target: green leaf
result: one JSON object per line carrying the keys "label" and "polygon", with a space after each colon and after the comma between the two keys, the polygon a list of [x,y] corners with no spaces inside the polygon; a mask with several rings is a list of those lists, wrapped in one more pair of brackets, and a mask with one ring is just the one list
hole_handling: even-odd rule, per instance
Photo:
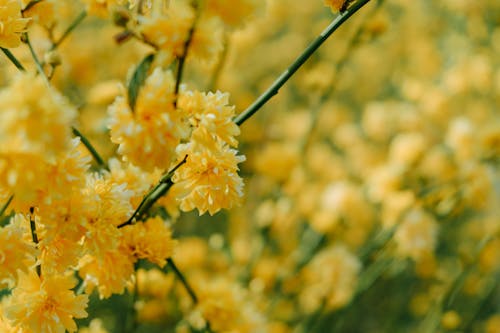
{"label": "green leaf", "polygon": [[140,89],[144,83],[148,72],[154,59],[155,54],[150,54],[145,57],[137,67],[129,83],[128,90],[128,95],[130,108],[134,111],[136,102]]}

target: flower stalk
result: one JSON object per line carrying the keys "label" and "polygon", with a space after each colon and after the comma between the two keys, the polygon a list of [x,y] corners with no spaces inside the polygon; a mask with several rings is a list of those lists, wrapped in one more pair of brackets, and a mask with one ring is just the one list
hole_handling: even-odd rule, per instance
{"label": "flower stalk", "polygon": [[371,0],[360,0],[334,18],[334,19],[330,24],[299,56],[273,83],[270,87],[245,110],[234,119],[235,123],[240,126],[260,109],[274,96],[278,94],[279,90],[311,56],[331,35],[334,32],[355,13]]}

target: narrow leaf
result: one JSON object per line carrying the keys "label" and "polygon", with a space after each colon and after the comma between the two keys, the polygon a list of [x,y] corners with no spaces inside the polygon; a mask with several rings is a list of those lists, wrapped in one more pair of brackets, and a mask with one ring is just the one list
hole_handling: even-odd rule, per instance
{"label": "narrow leaf", "polygon": [[133,112],[134,110],[139,91],[145,80],[147,76],[147,74],[154,59],[154,54],[150,54],[145,57],[137,67],[129,83],[128,89],[129,105]]}

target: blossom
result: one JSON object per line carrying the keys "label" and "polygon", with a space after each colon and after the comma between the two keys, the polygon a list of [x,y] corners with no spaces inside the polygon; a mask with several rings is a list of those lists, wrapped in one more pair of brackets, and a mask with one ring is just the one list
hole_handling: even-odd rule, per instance
{"label": "blossom", "polygon": [[265,321],[263,315],[257,309],[250,295],[237,284],[228,278],[222,277],[218,277],[209,281],[200,281],[199,285],[197,289],[197,294],[199,299],[194,310],[186,318],[192,326],[201,330],[209,323],[211,329],[217,332],[264,332]]}
{"label": "blossom", "polygon": [[[71,143],[71,128],[77,116],[77,111],[64,96],[53,88],[48,86],[42,77],[27,73],[19,73],[7,88],[0,91],[0,107],[2,111],[0,115],[0,152],[6,152],[21,151],[46,155],[49,159],[70,147]],[[25,93],[28,86],[30,94]]]}
{"label": "blossom", "polygon": [[[59,158],[65,159],[65,154],[74,147],[75,143],[71,141],[71,127],[77,115],[76,110],[67,99],[54,89],[48,86],[42,77],[27,73],[19,73],[7,88],[0,90],[0,155],[0,187],[15,196],[13,208],[24,208],[36,205],[40,194],[36,192],[47,190],[53,177],[53,172]],[[71,176],[68,175],[56,181],[60,182]],[[28,86],[29,94],[25,93]]]}
{"label": "blossom", "polygon": [[177,153],[181,156],[188,155],[187,162],[176,171],[173,180],[175,184],[172,189],[176,194],[180,203],[181,210],[188,211],[197,208],[201,215],[207,211],[212,215],[223,208],[227,209],[239,203],[243,195],[243,182],[237,173],[238,169],[237,165],[245,160],[244,156],[238,155],[236,150],[232,149],[226,144],[211,136],[207,135],[199,138],[196,138],[189,143],[180,146]]}
{"label": "blossom", "polygon": [[0,47],[9,48],[13,48],[19,46],[21,42],[20,38],[22,34],[26,29],[29,19],[22,18],[21,11],[21,7],[18,0],[0,0]]}
{"label": "blossom", "polygon": [[172,1],[169,5],[165,12],[147,17],[145,16],[139,17],[139,30],[146,40],[152,43],[162,50],[167,52],[170,56],[175,57],[181,55],[184,51],[184,45],[187,38],[195,17],[194,12],[188,1]]}
{"label": "blossom", "polygon": [[333,245],[323,250],[315,256],[311,262],[305,267],[304,272],[305,286],[300,296],[300,301],[302,305],[308,311],[312,311],[318,308],[324,300],[328,309],[336,309],[345,305],[350,301],[355,291],[359,273],[361,269],[361,263],[359,259],[351,253],[342,245]]}
{"label": "blossom", "polygon": [[340,11],[342,7],[344,7],[346,2],[350,0],[324,0],[324,5],[330,7],[332,11],[336,12]]}
{"label": "blossom", "polygon": [[184,120],[183,113],[175,110],[173,103],[175,98],[174,93],[175,82],[171,71],[166,71],[156,68],[141,88],[135,107],[132,111],[126,99],[120,96],[115,101],[109,108],[110,120],[111,140],[119,146],[118,151],[126,160],[147,171],[152,171],[156,168],[163,169],[168,168],[174,156],[176,146],[180,143],[180,139],[188,135],[187,126]]}
{"label": "blossom", "polygon": [[96,288],[101,299],[110,297],[114,293],[119,294],[123,293],[126,286],[131,282],[134,271],[133,260],[127,253],[127,248],[117,248],[119,249],[100,252],[99,256],[86,255],[80,260],[80,264],[78,272],[80,276],[84,280],[86,293],[90,293]]}
{"label": "blossom", "polygon": [[87,316],[86,308],[88,301],[88,295],[75,295],[71,289],[76,285],[77,280],[71,275],[46,275],[38,276],[33,270],[26,273],[20,273],[18,285],[12,292],[4,307],[4,313],[6,318],[14,325],[18,325],[25,330],[35,332],[49,332],[62,333],[66,330],[69,332],[76,332],[77,328],[74,318],[83,318]]}
{"label": "blossom", "polygon": [[13,217],[8,225],[0,229],[0,264],[2,269],[0,271],[0,286],[5,287],[5,286],[12,287],[17,283],[17,272],[27,272],[30,267],[34,266],[37,253],[34,243],[29,239],[25,239],[26,229],[22,226],[26,227],[30,224],[25,216],[20,214],[18,214]]}
{"label": "blossom", "polygon": [[231,146],[235,147],[238,143],[234,136],[240,135],[240,129],[232,120],[235,114],[235,110],[234,106],[229,105],[229,94],[218,91],[214,93],[211,92],[205,93],[197,91],[185,91],[180,95],[178,105],[186,114],[190,116],[189,120],[192,126],[197,130],[206,132],[206,134],[215,135]]}
{"label": "blossom", "polygon": [[408,211],[395,232],[394,239],[397,245],[397,250],[398,254],[409,257],[417,261],[426,255],[432,253],[436,245],[437,241],[438,227],[436,222],[432,216],[420,208],[413,208]]}
{"label": "blossom", "polygon": [[128,4],[129,0],[82,0],[86,4],[87,10],[90,14],[103,18],[107,17],[109,13],[108,11],[115,6]]}
{"label": "blossom", "polygon": [[227,26],[235,28],[242,24],[246,20],[256,12],[262,4],[262,1],[254,0],[240,0],[236,1],[226,0],[209,0],[206,5],[207,7],[207,12],[212,15],[218,16]]}
{"label": "blossom", "polygon": [[166,259],[173,255],[174,242],[171,236],[171,230],[163,221],[160,217],[155,217],[149,219],[143,223],[137,223],[133,225],[126,226],[123,230],[124,236],[124,241],[129,248],[133,256],[139,259],[146,259],[162,267],[166,264]]}

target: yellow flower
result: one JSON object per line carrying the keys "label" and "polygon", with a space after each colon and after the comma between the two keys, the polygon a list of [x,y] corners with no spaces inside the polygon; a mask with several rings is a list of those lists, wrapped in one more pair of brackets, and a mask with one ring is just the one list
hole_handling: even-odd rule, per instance
{"label": "yellow flower", "polygon": [[300,295],[300,301],[303,307],[309,312],[313,311],[321,306],[323,300],[327,308],[332,309],[337,309],[347,304],[351,299],[355,291],[359,273],[361,269],[361,263],[359,259],[351,253],[342,245],[333,245],[323,250],[315,256],[311,262],[304,269],[305,286]]}
{"label": "yellow flower", "polygon": [[49,87],[41,77],[26,73],[19,73],[9,86],[0,91],[0,156],[0,187],[10,193],[14,194],[13,207],[24,209],[30,206],[38,206],[40,200],[38,196],[46,194],[50,182],[63,183],[74,174],[68,174],[57,180],[53,172],[59,159],[70,161],[66,154],[73,156],[74,151],[68,152],[78,144],[71,140],[71,126],[76,117],[76,111],[64,97],[54,89]]}
{"label": "yellow flower", "polygon": [[208,0],[206,5],[208,14],[217,16],[227,25],[234,28],[242,24],[247,19],[254,14],[257,9],[263,4],[263,1],[255,0]]}
{"label": "yellow flower", "polygon": [[420,208],[411,208],[405,216],[398,227],[394,236],[394,239],[397,245],[397,250],[398,254],[409,257],[417,261],[425,257],[425,255],[433,253],[435,247],[437,242],[438,230],[438,225],[433,217]]}
{"label": "yellow flower", "polygon": [[115,6],[128,4],[127,3],[130,1],[126,0],[82,0],[86,5],[88,13],[102,18],[106,18],[110,12],[107,12]]}
{"label": "yellow flower", "polygon": [[119,145],[118,152],[129,162],[147,171],[153,171],[156,167],[163,170],[169,167],[180,139],[186,137],[188,129],[183,117],[183,113],[173,108],[175,82],[171,72],[156,68],[146,81],[140,92],[136,102],[135,110],[131,110],[126,100],[122,97],[118,97],[109,109],[110,119],[111,140]]}
{"label": "yellow flower", "polygon": [[208,322],[212,330],[216,332],[239,332],[243,333],[258,332],[264,332],[265,320],[261,313],[259,313],[249,294],[233,281],[227,278],[219,277],[210,281],[201,281],[196,291],[199,299],[194,311],[190,313],[187,317],[188,322],[195,328],[202,330]]}
{"label": "yellow flower", "polygon": [[64,96],[51,87],[39,76],[27,73],[19,73],[7,88],[0,91],[0,136],[0,152],[10,153],[18,151],[43,154],[47,156],[46,159],[53,159],[57,153],[64,151],[71,146],[71,126],[77,117],[77,111]]}
{"label": "yellow flower", "polygon": [[181,145],[178,152],[180,156],[188,155],[186,164],[180,167],[174,176],[174,181],[175,185],[172,189],[176,194],[180,203],[180,208],[184,211],[189,211],[197,208],[200,215],[208,211],[211,215],[223,208],[227,209],[239,203],[243,195],[243,182],[237,173],[238,169],[237,164],[244,161],[245,157],[237,154],[236,150],[232,149],[226,144],[209,135],[199,137],[194,137],[191,143]]}
{"label": "yellow flower", "polygon": [[333,12],[338,12],[345,4],[345,3],[350,0],[324,0],[324,5],[330,7]]}
{"label": "yellow flower", "polygon": [[190,124],[195,127],[195,130],[205,131],[205,135],[209,134],[218,136],[223,141],[234,147],[239,143],[234,137],[240,134],[240,129],[232,120],[235,114],[234,106],[228,105],[229,101],[229,94],[218,91],[215,93],[205,93],[197,91],[187,91],[180,94],[178,106],[190,116]]}
{"label": "yellow flower", "polygon": [[124,237],[124,241],[130,249],[133,256],[139,259],[146,259],[162,267],[166,264],[166,259],[172,256],[175,243],[171,235],[171,231],[168,225],[159,217],[149,218],[145,223],[137,223],[133,225],[127,226],[123,229]]}
{"label": "yellow flower", "polygon": [[29,332],[45,332],[64,333],[65,331],[72,332],[76,332],[77,328],[74,318],[83,318],[87,316],[86,308],[88,301],[88,295],[75,295],[71,289],[76,285],[77,280],[71,275],[51,275],[39,277],[33,270],[26,274],[20,273],[18,286],[13,290],[11,295],[7,301],[4,308],[5,317],[14,325],[18,325],[25,330]]}
{"label": "yellow flower", "polygon": [[1,268],[0,273],[0,287],[12,287],[16,284],[18,271],[22,271],[27,272],[35,263],[37,252],[33,242],[25,239],[26,229],[23,227],[27,227],[29,223],[25,216],[18,214],[13,217],[8,225],[0,229],[0,264]]}
{"label": "yellow flower", "polygon": [[86,293],[89,294],[96,288],[101,299],[110,297],[113,294],[119,294],[123,293],[126,286],[131,282],[134,271],[133,258],[129,256],[126,248],[117,248],[119,249],[103,252],[97,257],[89,255],[84,256],[80,261],[79,275],[84,280]]}
{"label": "yellow flower", "polygon": [[19,46],[21,42],[20,39],[21,35],[26,29],[29,19],[22,18],[21,13],[21,7],[18,0],[0,0],[0,47],[9,48],[13,48]]}
{"label": "yellow flower", "polygon": [[154,15],[150,17],[143,16],[139,18],[139,30],[146,40],[152,43],[161,49],[167,52],[172,58],[181,55],[184,50],[184,44],[192,25],[194,18],[194,12],[188,1],[172,1],[165,12],[160,15]]}
{"label": "yellow flower", "polygon": [[223,38],[224,30],[221,21],[213,17],[209,18],[203,17],[197,24],[191,42],[188,55],[190,59],[195,59],[205,64],[212,65],[217,59],[217,57],[223,49]]}

